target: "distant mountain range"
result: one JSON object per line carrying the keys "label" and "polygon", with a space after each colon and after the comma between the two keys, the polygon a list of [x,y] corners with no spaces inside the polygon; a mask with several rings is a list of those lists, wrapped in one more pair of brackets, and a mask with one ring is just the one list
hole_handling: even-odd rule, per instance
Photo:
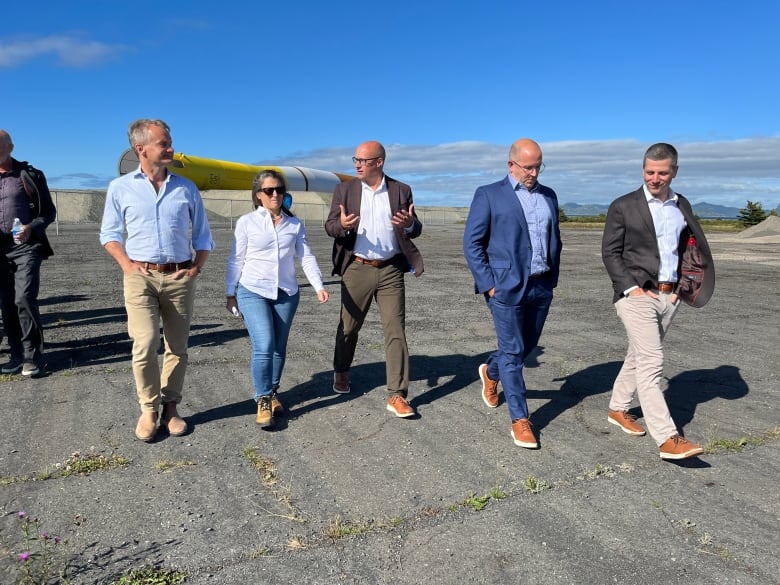
{"label": "distant mountain range", "polygon": [[[699,217],[705,219],[733,219],[738,217],[741,208],[725,206],[703,202],[703,203],[693,205],[694,213]],[[560,206],[568,216],[596,216],[606,214],[609,205],[589,204],[565,203]],[[780,215],[780,205],[774,210]],[[768,212],[772,209],[764,209]]]}

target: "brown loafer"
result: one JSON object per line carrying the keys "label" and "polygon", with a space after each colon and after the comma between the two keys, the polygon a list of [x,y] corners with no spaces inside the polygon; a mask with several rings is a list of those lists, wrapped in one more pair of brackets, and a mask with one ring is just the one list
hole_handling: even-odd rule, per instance
{"label": "brown loafer", "polygon": [[139,418],[135,430],[135,435],[137,439],[146,442],[150,442],[155,436],[157,429],[157,422],[158,416],[156,412],[143,412]]}

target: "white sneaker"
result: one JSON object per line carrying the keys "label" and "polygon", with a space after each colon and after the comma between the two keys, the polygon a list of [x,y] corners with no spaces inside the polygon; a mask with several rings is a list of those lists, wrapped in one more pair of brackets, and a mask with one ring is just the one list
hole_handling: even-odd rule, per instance
{"label": "white sneaker", "polygon": [[27,376],[29,377],[38,375],[40,372],[40,368],[33,362],[24,362],[21,369],[22,376]]}

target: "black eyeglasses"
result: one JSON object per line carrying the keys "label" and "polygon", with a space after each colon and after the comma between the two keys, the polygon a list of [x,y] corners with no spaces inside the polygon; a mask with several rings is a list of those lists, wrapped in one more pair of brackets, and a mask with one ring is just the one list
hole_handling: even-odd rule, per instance
{"label": "black eyeglasses", "polygon": [[527,174],[529,174],[536,170],[537,175],[542,174],[545,168],[544,162],[537,166],[525,166],[521,165],[515,161],[510,159],[510,163],[511,162],[522,170]]}
{"label": "black eyeglasses", "polygon": [[260,188],[259,191],[261,191],[267,196],[273,196],[274,192],[278,194],[283,196],[286,192],[284,186],[280,186],[276,187],[272,187]]}
{"label": "black eyeglasses", "polygon": [[351,160],[355,164],[366,165],[368,162],[376,160],[383,157],[379,156],[368,158],[358,158],[353,156]]}

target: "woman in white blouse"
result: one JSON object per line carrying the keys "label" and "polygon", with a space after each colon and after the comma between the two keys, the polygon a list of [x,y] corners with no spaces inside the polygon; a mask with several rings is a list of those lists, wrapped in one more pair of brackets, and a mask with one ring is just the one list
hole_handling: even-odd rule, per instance
{"label": "woman in white blouse", "polygon": [[323,286],[321,273],[307,241],[304,225],[282,204],[287,190],[284,175],[272,170],[259,172],[253,181],[252,199],[255,210],[238,219],[226,275],[227,312],[242,314],[250,336],[252,347],[251,369],[254,387],[254,398],[258,406],[256,422],[264,428],[273,427],[275,416],[285,412],[277,394],[286,357],[286,348],[290,329],[299,301],[299,294],[294,259],[298,257],[305,275],[321,303],[327,302],[329,295]]}

